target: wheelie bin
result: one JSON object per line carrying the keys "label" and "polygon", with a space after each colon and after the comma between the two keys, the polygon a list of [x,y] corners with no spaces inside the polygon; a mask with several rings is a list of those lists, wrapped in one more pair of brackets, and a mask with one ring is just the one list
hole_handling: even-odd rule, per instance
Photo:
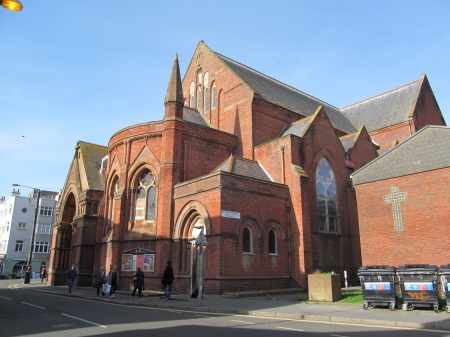
{"label": "wheelie bin", "polygon": [[440,276],[443,289],[443,293],[445,293],[446,305],[446,312],[450,314],[450,264],[446,264],[448,265],[444,265],[440,266],[439,271]]}
{"label": "wheelie bin", "polygon": [[390,310],[395,310],[396,306],[395,285],[395,274],[396,268],[391,266],[384,265],[382,266],[364,266],[359,268],[358,275],[361,283],[362,293],[364,301],[363,307],[366,311],[371,306],[382,305],[389,306]]}
{"label": "wheelie bin", "polygon": [[436,313],[439,312],[438,280],[438,269],[436,265],[422,264],[408,264],[397,268],[397,274],[399,278],[400,286],[403,300],[402,309],[406,311],[414,306],[421,307],[432,307]]}

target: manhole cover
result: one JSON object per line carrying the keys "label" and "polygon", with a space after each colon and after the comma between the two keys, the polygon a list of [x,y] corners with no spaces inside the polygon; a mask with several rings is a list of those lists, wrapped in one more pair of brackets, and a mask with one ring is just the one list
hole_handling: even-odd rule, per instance
{"label": "manhole cover", "polygon": [[71,327],[76,325],[76,323],[64,323],[66,324],[61,324],[53,325],[52,328],[64,328]]}

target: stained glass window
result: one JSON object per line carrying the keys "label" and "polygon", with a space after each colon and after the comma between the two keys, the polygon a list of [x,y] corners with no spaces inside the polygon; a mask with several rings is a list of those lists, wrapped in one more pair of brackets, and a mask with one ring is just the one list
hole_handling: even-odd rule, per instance
{"label": "stained glass window", "polygon": [[333,171],[329,163],[326,158],[322,158],[318,164],[316,172],[316,186],[319,232],[332,233],[336,234],[340,233],[338,209],[338,203],[336,189],[336,183]]}
{"label": "stained glass window", "polygon": [[215,84],[212,88],[211,106],[211,109],[215,109],[217,105],[217,89]]}
{"label": "stained glass window", "polygon": [[251,253],[252,251],[251,236],[251,232],[250,228],[246,227],[243,230],[243,252],[246,253]]}
{"label": "stained glass window", "polygon": [[150,170],[146,169],[140,174],[138,181],[138,187],[136,191],[135,208],[135,221],[150,220],[154,220],[156,217],[156,195],[155,178],[153,174]]}

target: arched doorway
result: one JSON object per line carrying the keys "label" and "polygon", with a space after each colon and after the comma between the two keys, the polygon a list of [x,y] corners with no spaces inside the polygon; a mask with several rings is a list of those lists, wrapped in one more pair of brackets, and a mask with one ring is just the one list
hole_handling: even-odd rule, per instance
{"label": "arched doorway", "polygon": [[[203,267],[203,275],[205,275],[206,265],[206,246],[203,246],[203,263],[201,263],[200,250],[200,246],[196,242],[201,232],[202,228],[205,234],[206,232],[205,226],[203,218],[197,218],[197,219],[191,229],[191,247],[190,280],[190,294],[194,294],[194,296],[198,294],[200,273],[200,268]],[[200,265],[203,264],[203,266]]]}

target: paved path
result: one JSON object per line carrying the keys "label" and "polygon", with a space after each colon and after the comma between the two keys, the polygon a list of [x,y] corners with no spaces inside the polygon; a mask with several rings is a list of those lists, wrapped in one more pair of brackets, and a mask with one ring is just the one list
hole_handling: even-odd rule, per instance
{"label": "paved path", "polygon": [[66,286],[51,286],[46,283],[40,283],[40,280],[31,280],[31,284],[26,285],[21,283],[12,285],[10,287],[22,290],[44,292],[56,295],[69,296],[101,301],[125,305],[133,305],[172,309],[196,311],[204,311],[217,313],[251,315],[319,321],[326,321],[373,325],[450,331],[450,314],[443,311],[436,313],[431,309],[415,309],[411,311],[396,310],[391,312],[387,307],[371,308],[365,311],[361,305],[328,303],[309,303],[298,300],[308,298],[308,293],[286,294],[266,295],[259,293],[235,293],[236,297],[231,297],[224,295],[205,295],[200,306],[198,299],[191,299],[188,295],[174,294],[171,301],[163,301],[162,293],[154,292],[145,292],[145,296],[139,298],[138,296],[132,297],[130,292],[117,292],[114,298],[97,296],[94,288],[73,288],[70,295]]}

